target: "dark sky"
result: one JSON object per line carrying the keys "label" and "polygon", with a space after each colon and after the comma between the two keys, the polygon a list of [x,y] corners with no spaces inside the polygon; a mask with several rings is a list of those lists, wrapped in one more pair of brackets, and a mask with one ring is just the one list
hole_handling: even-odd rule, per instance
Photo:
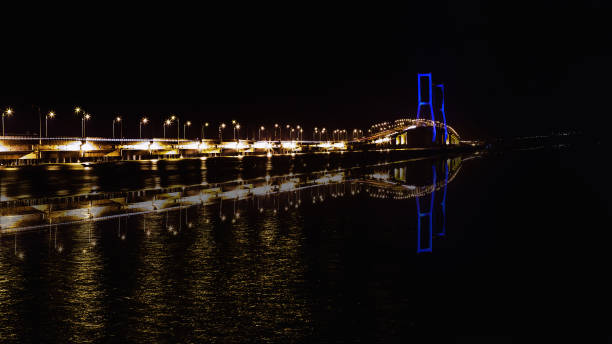
{"label": "dark sky", "polygon": [[597,1],[555,2],[548,6],[515,2],[503,5],[488,1],[422,1],[425,5],[409,7],[307,5],[248,7],[238,3],[217,7],[76,8],[80,15],[69,14],[68,9],[54,8],[60,14],[25,14],[15,24],[4,23],[0,106],[13,106],[18,114],[7,121],[7,132],[37,131],[38,119],[30,104],[55,109],[59,117],[51,126],[54,133],[78,135],[80,131],[79,121],[72,118],[71,109],[77,103],[95,116],[88,126],[91,135],[110,135],[112,117],[119,113],[127,119],[125,132],[136,136],[140,114],[150,117],[157,135],[161,134],[161,119],[172,113],[195,122],[237,119],[249,128],[273,123],[350,128],[364,128],[374,123],[417,114],[416,73],[432,71],[435,82],[446,84],[448,121],[466,138],[544,134],[553,130],[570,129],[601,131],[610,120],[606,104],[608,81],[612,75],[609,20],[610,6]]}

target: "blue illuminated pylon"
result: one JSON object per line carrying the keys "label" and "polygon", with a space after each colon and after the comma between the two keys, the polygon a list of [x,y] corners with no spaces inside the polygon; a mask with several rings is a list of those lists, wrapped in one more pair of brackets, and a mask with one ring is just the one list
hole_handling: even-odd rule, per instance
{"label": "blue illuminated pylon", "polygon": [[[432,102],[433,98],[432,87],[432,77],[431,73],[418,73],[418,100],[417,119],[421,118],[420,117],[420,111],[422,106],[428,105],[430,110],[431,118],[432,121],[435,121],[435,119]],[[425,77],[428,78],[428,84],[429,96],[427,101],[422,100],[422,96],[421,79]],[[432,141],[435,142],[436,136],[436,128],[434,124],[433,129],[433,136]]]}
{"label": "blue illuminated pylon", "polygon": [[[436,171],[435,166],[432,166],[433,172],[433,190],[431,194],[431,198],[429,210],[428,212],[421,212],[420,202],[420,198],[416,195],[417,211],[418,218],[417,227],[417,253],[426,252],[431,252],[432,250],[433,221],[434,197],[435,193],[436,179]],[[421,220],[424,216],[429,218],[428,235],[428,247],[423,248],[421,240],[421,230],[422,232]]]}
{"label": "blue illuminated pylon", "polygon": [[442,92],[442,98],[440,110],[442,114],[444,126],[444,143],[447,144],[449,143],[448,137],[447,124],[445,114],[445,104],[444,85],[442,84],[438,84],[440,85],[435,85],[440,88]]}

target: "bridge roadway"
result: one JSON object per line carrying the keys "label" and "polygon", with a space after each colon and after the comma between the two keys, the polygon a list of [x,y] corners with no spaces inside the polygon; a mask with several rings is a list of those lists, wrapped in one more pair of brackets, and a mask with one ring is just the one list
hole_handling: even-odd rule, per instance
{"label": "bridge roadway", "polygon": [[263,154],[288,153],[304,151],[318,151],[345,150],[348,142],[338,141],[263,141],[243,140],[227,141],[209,140],[168,139],[158,138],[146,139],[87,137],[83,138],[73,137],[61,137],[43,138],[24,136],[0,136],[0,160],[9,161],[17,165],[42,162],[57,163],[109,160],[117,159],[138,160],[148,158],[175,158],[187,156],[206,156],[232,154]]}
{"label": "bridge roadway", "polygon": [[447,142],[442,142],[439,135],[436,142],[441,145],[454,145],[460,142],[458,133],[452,128],[441,123],[425,119],[401,119],[383,127],[376,128],[375,133],[350,140],[326,140],[274,141],[236,140],[222,142],[210,139],[200,140],[153,138],[137,139],[129,138],[77,137],[57,137],[45,138],[29,136],[0,136],[0,159],[4,164],[17,165],[25,165],[43,163],[64,163],[115,160],[123,159],[130,160],[212,156],[216,155],[277,154],[281,153],[341,151],[358,146],[395,146],[406,147],[408,132],[419,127],[431,127],[446,128],[450,134]]}

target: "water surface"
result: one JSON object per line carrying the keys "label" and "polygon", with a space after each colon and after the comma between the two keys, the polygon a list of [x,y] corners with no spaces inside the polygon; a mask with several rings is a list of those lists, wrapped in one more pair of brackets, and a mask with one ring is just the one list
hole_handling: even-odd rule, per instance
{"label": "water surface", "polygon": [[610,208],[601,191],[608,177],[596,168],[599,161],[582,146],[488,154],[409,159],[399,157],[301,156],[270,159],[254,157],[123,163],[119,165],[70,165],[0,171],[2,198],[2,232],[0,242],[0,336],[6,342],[308,342],[401,341],[413,336],[462,332],[554,328],[558,326],[596,326],[602,321],[589,312],[589,304],[607,302],[606,283],[599,276],[609,257],[605,245]]}

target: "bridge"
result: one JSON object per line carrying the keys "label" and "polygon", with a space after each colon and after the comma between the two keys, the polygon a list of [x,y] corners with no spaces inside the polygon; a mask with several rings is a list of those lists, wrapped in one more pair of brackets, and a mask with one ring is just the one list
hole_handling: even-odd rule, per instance
{"label": "bridge", "polygon": [[425,136],[418,131],[433,127],[444,128],[445,124],[426,119],[400,119],[390,123],[386,122],[372,126],[367,135],[356,137],[351,140],[334,139],[330,140],[246,140],[242,139],[227,141],[204,139],[199,140],[155,138],[145,139],[89,137],[51,137],[15,136],[0,136],[0,161],[9,165],[27,165],[43,163],[67,163],[97,161],[155,159],[193,157],[204,157],[224,155],[265,155],[328,152],[376,148],[406,148],[422,146],[455,146],[460,144],[460,137],[452,127],[446,126],[450,134],[446,143],[439,139],[432,143],[427,140],[411,140],[411,137]]}

